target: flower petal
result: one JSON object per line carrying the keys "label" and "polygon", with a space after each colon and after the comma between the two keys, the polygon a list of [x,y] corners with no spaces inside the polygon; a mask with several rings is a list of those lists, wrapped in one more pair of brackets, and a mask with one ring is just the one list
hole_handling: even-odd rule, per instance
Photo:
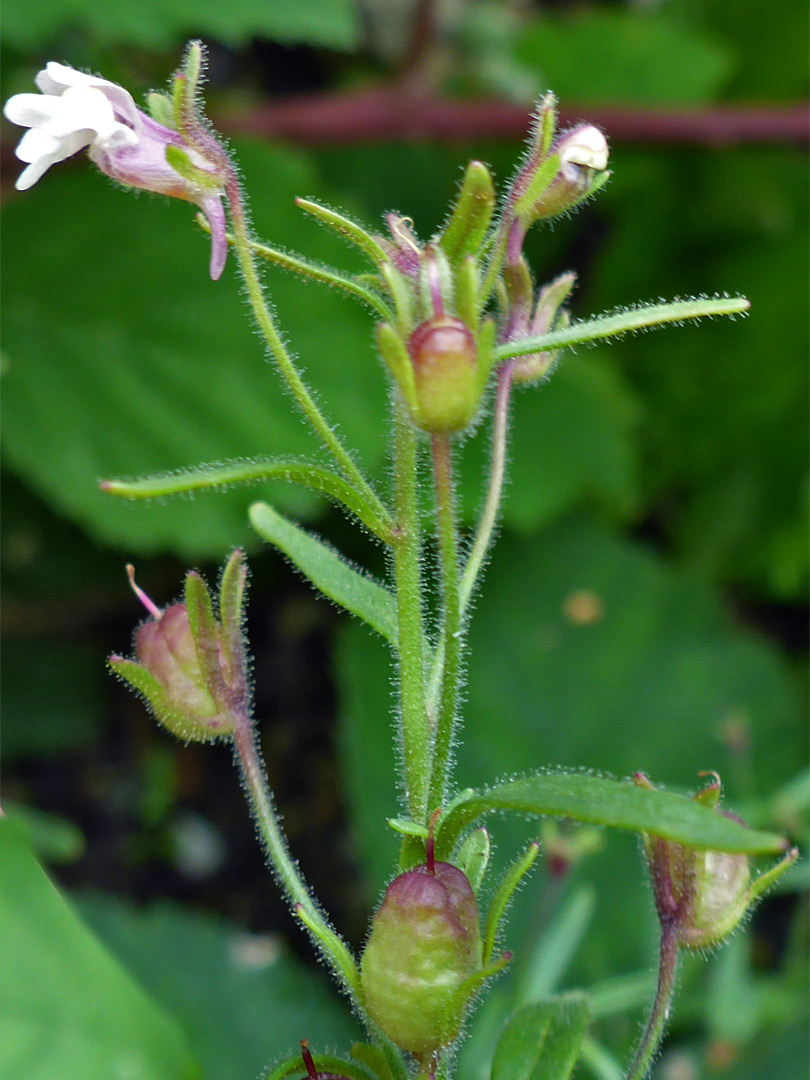
{"label": "flower petal", "polygon": [[88,87],[100,90],[110,102],[119,118],[124,120],[134,127],[137,126],[137,111],[133,98],[124,88],[106,80],[76,70],[68,66],[53,62],[49,62],[44,70],[39,72],[35,79],[36,84],[43,93],[49,95],[61,95],[71,87]]}
{"label": "flower petal", "polygon": [[198,203],[207,220],[211,230],[211,255],[209,269],[211,279],[217,281],[221,276],[227,259],[228,245],[226,231],[226,219],[221,194],[217,192],[202,197]]}
{"label": "flower petal", "polygon": [[11,97],[4,106],[3,113],[9,121],[19,126],[36,127],[49,121],[59,109],[58,100],[38,94],[30,93],[23,93]]}

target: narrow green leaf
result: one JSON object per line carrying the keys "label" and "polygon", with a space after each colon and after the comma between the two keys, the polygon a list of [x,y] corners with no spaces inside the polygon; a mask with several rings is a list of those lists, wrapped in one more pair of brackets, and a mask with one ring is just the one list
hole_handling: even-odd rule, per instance
{"label": "narrow green leaf", "polygon": [[116,1072],[135,1080],[188,1080],[199,1075],[180,1030],[106,950],[57,892],[31,854],[21,830],[9,819],[0,819],[0,860],[3,882],[0,904],[0,1075],[18,1080],[39,1080],[48,1077],[107,1080]]}
{"label": "narrow green leaf", "polygon": [[258,458],[248,461],[234,461],[196,466],[134,480],[115,479],[100,481],[101,491],[123,498],[135,500],[157,498],[210,489],[221,490],[231,485],[280,480],[303,486],[344,506],[381,539],[386,540],[390,537],[390,526],[379,517],[352,485],[336,472],[328,468],[290,459],[268,458]]}
{"label": "narrow green leaf", "polygon": [[264,503],[252,504],[249,514],[252,525],[262,537],[280,549],[323,594],[363,620],[396,647],[398,637],[395,600],[389,590],[375,579],[357,570],[324,542],[288,520]]}
{"label": "narrow green leaf", "polygon": [[[250,239],[250,249],[259,257],[288,271],[317,282],[340,289],[386,318],[391,318],[391,313],[384,301],[378,294],[355,279],[340,272],[324,264],[314,262],[302,256]],[[210,234],[211,227],[204,215],[198,214],[196,218],[198,224],[203,231]],[[232,232],[226,232],[227,243],[232,246],[235,241]]]}
{"label": "narrow green leaf", "polygon": [[583,994],[572,993],[526,1007],[512,1016],[500,1039],[493,1062],[491,1080],[568,1080],[579,1057],[581,1045],[589,1023],[589,1012],[587,1000]]}
{"label": "narrow green leaf", "polygon": [[360,225],[343,215],[338,213],[319,203],[301,198],[296,198],[296,205],[319,220],[323,224],[332,229],[344,238],[355,245],[376,265],[381,265],[390,261],[384,248]]}
{"label": "narrow green leaf", "polygon": [[480,827],[469,834],[461,845],[454,858],[454,863],[466,876],[473,890],[477,895],[487,870],[491,853],[491,840],[488,832],[484,827]]}
{"label": "narrow green leaf", "polygon": [[744,854],[782,853],[786,846],[783,838],[771,833],[749,830],[739,823],[696,802],[684,795],[639,787],[634,783],[580,773],[550,772],[506,781],[458,802],[440,823],[437,841],[438,857],[443,857],[452,847],[461,831],[482,815],[492,812],[513,812],[540,816],[549,815],[622,829],[645,832],[697,848]]}
{"label": "narrow green leaf", "polygon": [[556,910],[548,926],[534,946],[522,972],[522,977],[515,991],[515,1005],[524,1005],[541,1001],[554,994],[569,968],[590,926],[596,907],[596,891],[590,883],[583,883],[574,890],[561,907]]}
{"label": "narrow green leaf", "polygon": [[716,297],[681,300],[633,308],[608,314],[534,337],[501,345],[494,352],[496,362],[512,357],[559,348],[572,347],[577,345],[621,336],[627,333],[700,318],[722,315],[744,314],[750,308],[750,302],[742,297]]}
{"label": "narrow green leaf", "polygon": [[522,880],[532,867],[540,851],[540,844],[533,840],[525,853],[518,858],[507,871],[496,891],[488,912],[484,936],[483,955],[483,963],[487,964],[492,957],[500,927],[507,908]]}

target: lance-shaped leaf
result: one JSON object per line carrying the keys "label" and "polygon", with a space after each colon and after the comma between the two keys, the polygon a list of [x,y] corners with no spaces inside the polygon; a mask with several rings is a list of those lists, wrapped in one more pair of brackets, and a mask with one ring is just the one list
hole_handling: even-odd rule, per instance
{"label": "lance-shaped leaf", "polygon": [[495,361],[499,362],[509,358],[547,350],[563,348],[622,336],[627,333],[711,316],[745,314],[751,303],[743,297],[716,297],[673,301],[666,303],[635,307],[601,316],[541,335],[507,343],[496,348],[494,352]]}
{"label": "lance-shaped leaf", "polygon": [[587,1000],[583,994],[572,993],[527,1007],[513,1015],[500,1038],[493,1062],[491,1080],[568,1080],[576,1064],[589,1022],[589,1012]]}
{"label": "lance-shaped leaf", "polygon": [[[386,318],[391,318],[389,308],[378,294],[354,278],[338,271],[328,265],[312,261],[302,256],[250,239],[249,246],[255,255],[283,269],[319,283],[338,288]],[[211,228],[203,214],[197,214],[196,221],[203,231],[210,234]],[[226,240],[231,247],[235,242],[233,234],[227,231]]]}
{"label": "lance-shaped leaf", "polygon": [[532,775],[499,783],[484,791],[477,791],[457,800],[438,826],[436,844],[437,858],[446,858],[462,830],[482,815],[512,811],[525,815],[566,817],[577,821],[648,833],[701,849],[743,854],[782,853],[788,847],[782,837],[771,833],[749,830],[736,821],[697,803],[689,797],[675,793],[638,787],[631,782],[580,773],[552,772]]}
{"label": "lance-shaped leaf", "polygon": [[205,490],[220,490],[233,485],[279,480],[297,484],[326,497],[348,509],[379,538],[387,542],[390,538],[390,526],[351,484],[336,472],[328,468],[290,459],[259,458],[246,461],[234,461],[202,465],[133,480],[113,479],[100,481],[101,491],[126,499],[142,500]]}
{"label": "lance-shaped leaf", "polygon": [[385,249],[361,226],[349,218],[316,202],[297,197],[296,205],[319,220],[324,225],[332,229],[357,247],[376,265],[381,265],[390,261]]}
{"label": "lance-shaped leaf", "polygon": [[396,647],[398,637],[395,600],[392,594],[382,583],[355,568],[324,542],[282,516],[267,504],[259,502],[250,507],[250,520],[258,534],[281,550],[320,592],[363,620]]}

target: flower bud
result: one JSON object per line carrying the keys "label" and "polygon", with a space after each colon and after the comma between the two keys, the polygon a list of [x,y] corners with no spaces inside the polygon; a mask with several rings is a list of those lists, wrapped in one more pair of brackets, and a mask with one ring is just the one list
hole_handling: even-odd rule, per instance
{"label": "flower bud", "polygon": [[[678,946],[690,950],[699,950],[719,944],[735,930],[756,901],[797,858],[798,852],[794,849],[772,868],[751,881],[749,858],[745,855],[697,849],[656,837],[645,836],[645,844],[658,914],[663,927],[675,928]],[[720,779],[715,776],[715,781],[693,796],[695,800],[716,810],[721,792]],[[641,786],[652,787],[644,774],[637,774],[633,781]],[[740,822],[736,815],[717,810],[726,816]]]}
{"label": "flower bud", "polygon": [[173,604],[161,611],[135,583],[133,567],[127,567],[133,589],[151,615],[135,633],[135,661],[112,655],[109,667],[142,696],[160,724],[186,741],[209,741],[232,733],[238,717],[246,712],[248,691],[241,631],[241,607],[246,573],[241,554],[236,551],[223,572],[219,601],[220,619],[215,617],[210,593],[198,573],[191,571],[186,577],[185,602]]}
{"label": "flower bud", "polygon": [[389,886],[375,916],[361,963],[361,979],[367,1012],[387,1036],[401,1048],[422,1056],[453,1042],[459,1031],[467,1002],[462,985],[481,971],[482,948],[475,895],[464,873],[449,863],[437,862],[431,866],[423,864],[397,877]]}

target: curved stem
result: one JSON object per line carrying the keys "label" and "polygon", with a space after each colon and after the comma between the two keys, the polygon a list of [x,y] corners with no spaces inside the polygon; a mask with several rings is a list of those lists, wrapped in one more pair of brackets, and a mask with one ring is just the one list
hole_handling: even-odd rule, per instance
{"label": "curved stem", "polygon": [[245,712],[238,713],[233,738],[235,753],[244,781],[251,809],[257,825],[265,851],[277,880],[302,921],[307,926],[316,948],[320,951],[357,1008],[361,1007],[362,998],[359,972],[349,949],[337,933],[331,928],[311,895],[301,874],[290,855],[275,809],[251,721]]}
{"label": "curved stem", "polygon": [[500,508],[506,464],[506,443],[508,428],[508,414],[512,377],[516,361],[512,361],[503,365],[498,374],[492,433],[492,448],[489,485],[486,500],[471,549],[463,571],[460,593],[460,600],[462,613],[466,610],[476,583],[486,554],[489,548]]}
{"label": "curved stem", "polygon": [[395,526],[392,541],[398,617],[400,713],[406,795],[411,818],[418,822],[426,822],[428,809],[428,790],[431,754],[431,734],[427,717],[425,693],[424,650],[420,564],[420,541],[417,499],[417,438],[401,403],[397,402],[395,416],[394,477],[395,491]]}
{"label": "curved stem", "polygon": [[226,190],[234,233],[234,245],[256,322],[299,406],[344,473],[380,516],[386,516],[383,504],[354,462],[341,441],[327,422],[305,385],[276,328],[261,286],[255,264],[238,180],[230,167]]}
{"label": "curved stem", "polygon": [[677,925],[673,920],[662,925],[657,989],[648,1022],[637,1047],[626,1075],[626,1080],[643,1080],[647,1077],[652,1064],[661,1044],[669,1015],[674,988],[678,957]]}
{"label": "curved stem", "polygon": [[433,435],[431,441],[436,494],[436,508],[444,608],[442,641],[444,657],[439,708],[436,724],[429,803],[432,808],[440,805],[446,791],[461,671],[462,637],[458,558],[458,541],[455,517],[453,476],[450,437],[446,435]]}

